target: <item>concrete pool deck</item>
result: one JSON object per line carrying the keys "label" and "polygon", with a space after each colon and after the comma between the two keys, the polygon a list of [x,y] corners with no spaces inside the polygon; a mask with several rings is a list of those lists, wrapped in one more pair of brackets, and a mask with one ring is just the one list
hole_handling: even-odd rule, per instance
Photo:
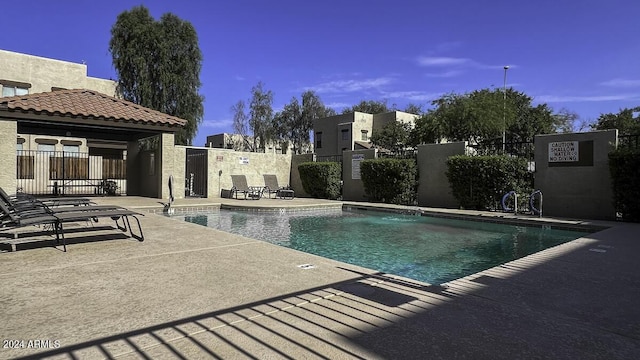
{"label": "concrete pool deck", "polygon": [[[458,358],[477,359],[546,358],[561,359],[631,359],[640,357],[640,264],[640,224],[636,224],[542,218],[544,223],[603,226],[610,228],[544,251],[449,283],[444,288],[393,276],[169,218],[151,212],[162,209],[161,200],[135,197],[97,198],[96,202],[122,205],[146,214],[140,218],[146,239],[142,244],[113,229],[110,222],[100,221],[89,231],[81,224],[78,233],[69,228],[67,254],[55,249],[48,243],[24,243],[17,251],[0,254],[1,358],[70,358],[165,359],[185,358],[401,359]],[[201,210],[238,206],[251,206],[264,208],[341,207],[341,202],[297,198],[292,200],[177,199],[176,209]],[[490,218],[498,216],[519,221],[528,217],[467,211],[420,208],[426,212]],[[378,204],[344,203],[350,206],[382,206]]]}

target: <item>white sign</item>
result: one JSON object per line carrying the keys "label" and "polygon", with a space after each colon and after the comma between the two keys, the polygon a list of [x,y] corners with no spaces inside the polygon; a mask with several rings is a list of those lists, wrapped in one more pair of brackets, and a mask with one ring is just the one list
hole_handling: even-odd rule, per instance
{"label": "white sign", "polygon": [[245,165],[249,164],[249,160],[248,157],[239,157],[239,164],[241,164]]}
{"label": "white sign", "polygon": [[361,179],[360,170],[360,164],[364,158],[364,154],[352,154],[352,179]]}
{"label": "white sign", "polygon": [[579,145],[578,141],[566,141],[562,142],[550,142],[548,146],[549,146],[548,151],[549,156],[548,159],[549,162],[575,162],[579,161]]}

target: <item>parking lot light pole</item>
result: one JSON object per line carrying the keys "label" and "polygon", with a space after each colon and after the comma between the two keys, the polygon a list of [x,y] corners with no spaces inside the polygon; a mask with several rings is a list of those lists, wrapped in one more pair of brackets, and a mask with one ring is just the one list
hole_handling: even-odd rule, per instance
{"label": "parking lot light pole", "polygon": [[503,126],[502,141],[502,145],[503,155],[505,151],[506,133],[506,89],[507,71],[509,68],[508,64],[507,66],[504,66],[504,74],[503,95]]}

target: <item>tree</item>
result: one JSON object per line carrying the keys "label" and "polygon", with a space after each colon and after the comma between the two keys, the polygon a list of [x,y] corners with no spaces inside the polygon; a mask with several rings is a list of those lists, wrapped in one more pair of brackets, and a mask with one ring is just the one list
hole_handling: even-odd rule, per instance
{"label": "tree", "polygon": [[302,106],[296,97],[292,98],[289,104],[285,105],[284,109],[274,117],[274,123],[273,127],[277,138],[283,142],[287,142],[283,146],[289,143],[293,144],[293,151],[297,154],[301,153],[307,144],[310,144],[310,133],[313,128],[313,121],[320,118],[335,115],[335,111],[325,106],[319,96],[314,91],[307,91],[302,94]]}
{"label": "tree", "polygon": [[389,150],[394,153],[398,153],[403,150],[408,146],[411,130],[411,124],[400,121],[391,121],[383,126],[380,130],[374,130],[374,131],[371,137],[371,142],[376,145]]}
{"label": "tree", "polygon": [[145,6],[137,6],[118,15],[116,22],[112,27],[109,48],[118,78],[118,89],[123,99],[174,116],[187,120],[185,127],[176,133],[175,144],[190,145],[203,118],[203,98],[198,92],[201,85],[199,77],[202,65],[202,57],[195,28],[189,23],[170,13],[162,15],[159,21],[155,21]]}
{"label": "tree", "polygon": [[559,132],[566,133],[573,132],[575,126],[580,126],[578,114],[567,109],[563,108],[553,115],[554,120],[553,125],[555,132]]}
{"label": "tree", "polygon": [[409,103],[405,108],[403,111],[407,113],[418,115],[420,115],[424,113],[423,106],[424,105]]}
{"label": "tree", "polygon": [[362,100],[360,103],[349,108],[345,108],[342,112],[343,114],[355,112],[362,112],[372,114],[376,114],[383,113],[391,111],[387,104],[386,100],[382,101],[368,100],[370,101]]}
{"label": "tree", "polygon": [[275,136],[274,131],[272,126],[273,122],[273,111],[272,107],[273,99],[273,94],[272,90],[264,91],[264,83],[260,82],[251,89],[252,97],[249,108],[250,108],[249,126],[253,134],[253,149],[260,149],[265,150],[266,145],[269,141],[273,140]]}
{"label": "tree", "polygon": [[244,100],[240,100],[230,108],[233,114],[233,123],[234,133],[239,135],[242,139],[241,141],[242,146],[240,146],[234,142],[234,150],[245,150],[254,151],[257,149],[252,148],[253,142],[249,142],[248,129],[249,131],[248,117],[245,110],[246,106]]}
{"label": "tree", "polygon": [[513,142],[532,141],[534,135],[554,132],[554,119],[548,106],[544,104],[533,106],[531,98],[525,94],[509,88],[505,93],[501,90],[480,89],[466,94],[446,94],[431,103],[435,107],[416,122],[416,127],[411,137],[414,144],[431,143],[445,139],[451,141],[468,141],[472,143],[501,139],[504,129],[507,142]]}
{"label": "tree", "polygon": [[[600,115],[595,124],[591,125],[592,129],[599,130],[618,129],[620,135],[633,135],[640,134],[640,115],[637,114],[640,112],[640,107],[634,108],[626,108],[622,109],[617,113],[608,113]],[[636,115],[634,118],[634,112]]]}

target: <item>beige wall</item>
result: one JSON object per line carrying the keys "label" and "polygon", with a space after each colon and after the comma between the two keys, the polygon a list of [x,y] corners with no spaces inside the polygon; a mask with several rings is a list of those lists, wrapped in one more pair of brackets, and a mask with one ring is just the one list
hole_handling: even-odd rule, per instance
{"label": "beige wall", "polygon": [[65,137],[54,137],[43,135],[39,135],[19,134],[16,138],[24,140],[23,145],[23,150],[38,150],[38,144],[39,140],[54,141],[56,142],[54,146],[54,151],[63,151],[64,142],[68,140],[71,144],[79,146],[79,152],[84,153],[88,152],[87,142],[85,138]]}
{"label": "beige wall", "polygon": [[364,159],[375,159],[377,155],[377,149],[366,149],[368,150],[345,151],[343,154],[342,170],[343,174],[343,187],[342,192],[343,196],[343,200],[352,201],[367,201],[368,199],[364,189],[363,183],[361,179],[353,179],[354,175],[352,171],[354,162],[354,156],[364,156]]}
{"label": "beige wall", "polygon": [[458,202],[452,194],[447,176],[446,177],[447,166],[446,162],[449,157],[455,155],[462,155],[466,154],[467,142],[456,142],[454,143],[418,145],[417,163],[419,174],[419,181],[417,198],[419,206],[430,207],[453,208],[459,208]]}
{"label": "beige wall", "polygon": [[[231,175],[246,175],[248,186],[264,186],[264,174],[275,174],[280,186],[286,186],[290,184],[291,161],[291,154],[278,154],[246,152],[239,152],[226,149],[206,148],[208,162],[207,197],[212,198],[219,198],[222,189],[232,189]],[[187,146],[175,146],[173,153],[173,172],[165,176],[173,175],[175,180],[175,198],[184,198],[185,190],[185,163]],[[245,164],[240,158],[247,159],[249,164]]]}
{"label": "beige wall", "polygon": [[0,185],[7,193],[12,194],[16,193],[16,171],[17,167],[16,146],[17,122],[11,119],[0,119],[0,144],[2,144],[0,155],[0,170]]}
{"label": "beige wall", "polygon": [[415,123],[415,119],[419,116],[416,115],[399,111],[393,111],[391,112],[377,114],[373,115],[373,129],[377,131],[384,127],[387,124],[394,121],[397,121],[410,124],[411,127],[413,127]]}
{"label": "beige wall", "polygon": [[[535,187],[543,192],[543,215],[572,218],[591,219],[615,219],[615,212],[612,185],[609,169],[608,153],[616,148],[617,140],[617,130],[608,130],[583,133],[540,135],[535,137]],[[549,157],[549,142],[565,142],[563,141],[593,142],[593,166],[550,166]],[[584,158],[581,153],[580,158]]]}
{"label": "beige wall", "polygon": [[87,76],[87,65],[69,62],[24,54],[2,50],[0,50],[0,80],[5,80],[30,84],[29,94],[52,91],[52,87],[71,89],[76,89],[81,88],[93,90],[112,96],[116,96],[116,82],[112,80],[95,78]]}

